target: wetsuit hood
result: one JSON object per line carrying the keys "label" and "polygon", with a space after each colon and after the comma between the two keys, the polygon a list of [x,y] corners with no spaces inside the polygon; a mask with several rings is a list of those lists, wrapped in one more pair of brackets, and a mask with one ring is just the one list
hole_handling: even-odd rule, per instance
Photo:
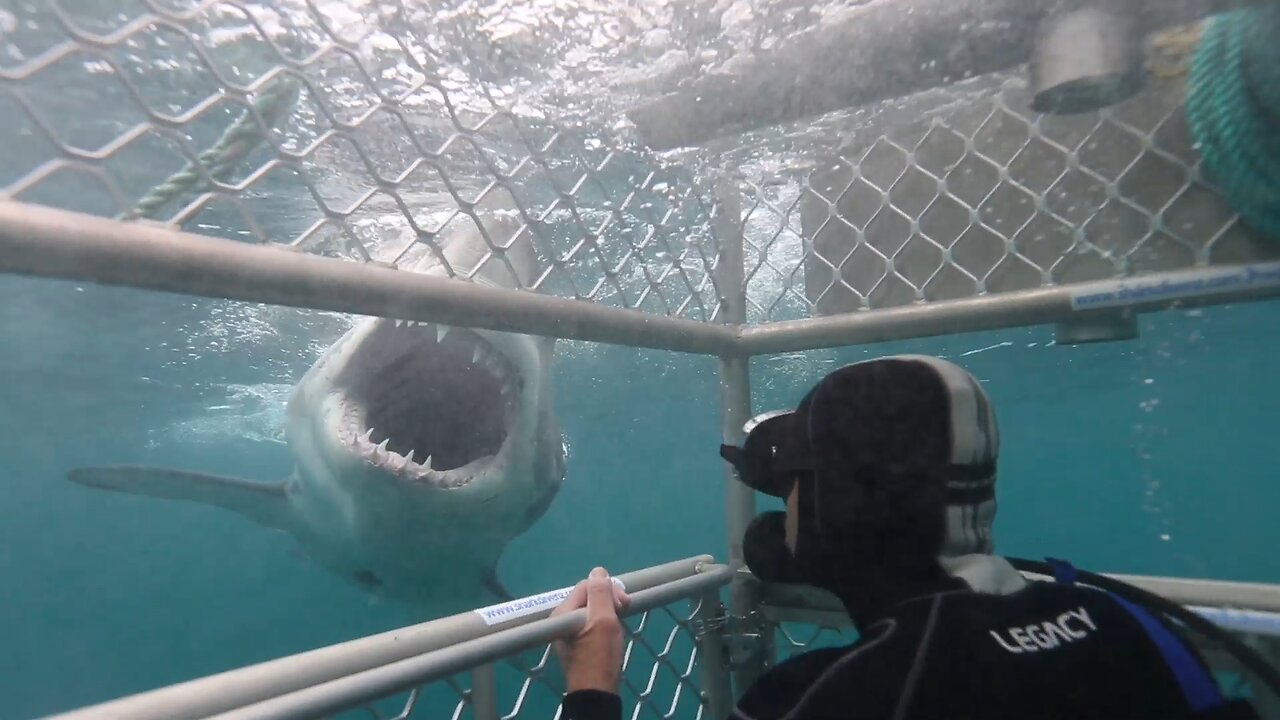
{"label": "wetsuit hood", "polygon": [[[818,383],[792,412],[773,413],[752,428],[741,452],[740,477],[760,491],[779,496],[797,490],[798,531],[793,553],[786,553],[795,566],[768,581],[808,582],[837,593],[860,625],[873,619],[890,606],[911,597],[958,588],[988,589],[1010,585],[1017,573],[992,555],[998,430],[991,406],[977,379],[954,364],[938,358],[906,355],[855,363],[835,371]],[[770,532],[781,535],[780,518]],[[782,555],[756,552],[755,557]]]}

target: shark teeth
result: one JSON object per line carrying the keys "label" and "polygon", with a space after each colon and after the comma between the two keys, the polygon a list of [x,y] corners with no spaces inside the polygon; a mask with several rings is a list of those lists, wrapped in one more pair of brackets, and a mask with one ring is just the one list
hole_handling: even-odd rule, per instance
{"label": "shark teeth", "polygon": [[431,323],[413,320],[409,320],[397,318],[385,318],[385,321],[390,322],[395,328],[402,329],[411,329],[417,327],[431,327]]}
{"label": "shark teeth", "polygon": [[[482,372],[491,376],[500,397],[499,403],[508,429],[520,421],[518,408],[525,381],[520,373],[517,358],[510,357],[501,341],[478,331],[437,323],[389,318],[382,318],[383,328],[395,328],[396,338],[388,340],[390,349],[377,359],[381,363],[390,363],[405,353],[414,352],[426,354],[443,353],[442,362],[453,364],[457,371],[468,373]],[[390,440],[399,438],[395,421],[380,420],[383,428],[364,427],[368,414],[365,408],[354,407],[347,411],[345,437],[357,456],[370,465],[410,481],[441,487],[459,487],[469,482],[494,455],[474,459],[461,468],[437,469],[433,467],[434,458],[427,446],[422,460],[417,460],[420,451],[412,449],[403,454],[390,447]],[[386,397],[379,396],[378,402],[386,402]],[[440,346],[446,338],[451,338],[448,344]]]}
{"label": "shark teeth", "polygon": [[[513,382],[520,383],[520,378],[516,376],[509,360],[486,340],[469,331],[464,331],[464,342],[472,344],[471,365],[478,367],[482,367],[503,381],[503,394],[506,395],[510,389],[509,384]],[[434,329],[434,334],[437,345],[454,333],[455,328],[449,325],[396,319],[392,321],[395,327],[411,330],[421,329],[430,332]]]}
{"label": "shark teeth", "polygon": [[393,470],[404,473],[414,469],[419,480],[434,472],[432,465],[432,456],[428,455],[419,463],[415,462],[416,449],[412,449],[405,455],[401,455],[393,450],[389,449],[389,438],[375,444],[372,440],[375,428],[368,428],[360,435],[357,444],[363,457],[373,465],[386,467]]}
{"label": "shark teeth", "polygon": [[[404,456],[388,448],[389,438],[375,444],[370,441],[375,429],[369,428],[361,435],[357,445],[361,456],[372,465],[401,475],[411,480],[446,489],[462,487],[475,477],[477,471],[473,468],[468,469],[440,470],[433,468],[433,457],[429,454],[420,462],[414,462],[418,450],[412,449]],[[494,456],[489,455],[472,462],[492,461]]]}

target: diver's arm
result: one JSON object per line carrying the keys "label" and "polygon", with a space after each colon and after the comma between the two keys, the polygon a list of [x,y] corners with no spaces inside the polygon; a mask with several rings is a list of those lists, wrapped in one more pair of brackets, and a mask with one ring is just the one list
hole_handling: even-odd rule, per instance
{"label": "diver's arm", "polygon": [[553,611],[552,617],[586,609],[587,620],[575,636],[557,641],[556,650],[565,672],[567,693],[561,704],[561,720],[621,720],[622,712],[621,700],[617,693],[620,681],[623,650],[623,626],[617,614],[629,605],[629,598],[619,585],[615,585],[604,568],[596,568],[585,581],[578,583],[563,603]]}
{"label": "diver's arm", "polygon": [[564,697],[561,707],[561,720],[621,720],[622,714],[622,706],[621,699],[617,694],[600,690],[579,690],[570,692]]}

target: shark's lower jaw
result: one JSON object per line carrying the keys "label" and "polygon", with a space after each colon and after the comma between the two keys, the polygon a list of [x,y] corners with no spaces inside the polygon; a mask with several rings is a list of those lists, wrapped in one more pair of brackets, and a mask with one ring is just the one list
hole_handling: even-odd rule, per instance
{"label": "shark's lower jaw", "polygon": [[440,325],[380,320],[361,341],[340,376],[338,386],[342,408],[341,443],[363,461],[404,480],[446,488],[462,487],[479,475],[502,453],[510,434],[524,380],[509,360],[482,336],[468,330]]}

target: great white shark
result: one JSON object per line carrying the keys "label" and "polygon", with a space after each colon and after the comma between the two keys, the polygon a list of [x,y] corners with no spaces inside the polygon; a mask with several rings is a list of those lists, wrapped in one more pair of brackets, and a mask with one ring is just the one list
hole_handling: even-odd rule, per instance
{"label": "great white shark", "polygon": [[[495,572],[505,546],[545,514],[564,478],[566,451],[553,409],[550,371],[554,340],[526,335],[378,318],[362,319],[325,351],[293,390],[287,404],[285,436],[296,468],[289,478],[271,483],[167,468],[128,466],[85,467],[70,471],[69,479],[86,486],[154,497],[190,501],[234,511],[267,527],[288,532],[322,565],[374,593],[410,603],[431,616],[457,612],[508,597]],[[445,263],[473,283],[508,288],[532,285],[539,267],[528,226],[509,219],[485,222],[488,238],[472,223],[438,236],[438,248],[411,269],[429,275],[449,275]]]}

